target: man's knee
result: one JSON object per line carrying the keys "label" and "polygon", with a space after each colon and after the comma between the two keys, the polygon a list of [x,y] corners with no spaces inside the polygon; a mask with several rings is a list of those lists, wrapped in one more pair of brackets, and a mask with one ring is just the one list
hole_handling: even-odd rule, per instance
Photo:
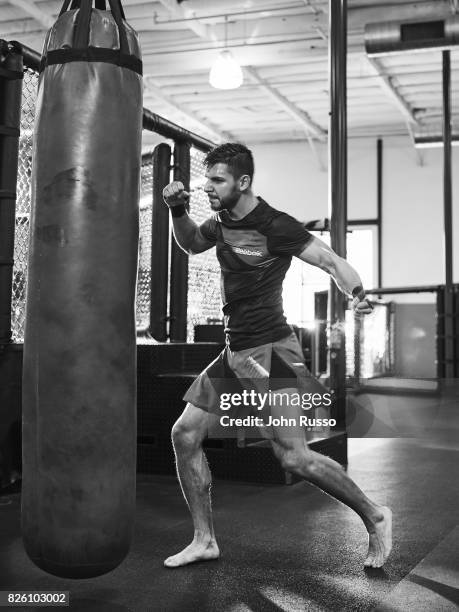
{"label": "man's knee", "polygon": [[172,428],[171,435],[174,447],[184,450],[188,449],[193,450],[201,445],[204,437],[202,424],[194,415],[190,417],[186,410],[179,419],[175,423]]}
{"label": "man's knee", "polygon": [[301,473],[304,477],[311,476],[314,474],[316,467],[313,455],[308,450],[301,448],[279,448],[276,453],[283,469],[288,472],[297,473]]}
{"label": "man's knee", "polygon": [[175,422],[172,428],[171,434],[174,447],[179,447],[184,449],[188,448],[192,448],[198,445],[198,438],[197,431],[193,428],[183,423],[180,419]]}

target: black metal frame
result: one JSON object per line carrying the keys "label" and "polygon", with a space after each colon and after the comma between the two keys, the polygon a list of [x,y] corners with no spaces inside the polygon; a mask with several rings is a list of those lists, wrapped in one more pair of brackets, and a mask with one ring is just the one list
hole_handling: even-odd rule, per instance
{"label": "black metal frame", "polygon": [[[454,283],[449,290],[445,285],[437,285],[402,287],[378,288],[367,291],[367,294],[374,295],[381,297],[385,295],[407,294],[416,293],[434,293],[436,296],[436,348],[437,380],[441,380],[459,376],[459,365],[458,361],[459,353],[459,347],[457,342],[454,343],[452,349],[452,357],[447,351],[446,343],[448,331],[446,328],[446,321],[451,318],[453,328],[452,333],[456,338],[459,325],[456,320],[459,314],[459,285]],[[446,295],[452,295],[453,303],[452,305],[453,313],[451,316],[447,311],[446,306]],[[452,359],[453,368],[452,375],[447,375],[447,366],[451,363],[450,359]]]}
{"label": "black metal frame", "polygon": [[[172,239],[171,254],[170,295],[170,342],[186,342],[187,338],[187,317],[188,295],[188,255]],[[176,142],[174,149],[174,158],[173,175],[174,181],[180,181],[184,186],[185,190],[189,191],[190,187],[190,145],[186,142]]]}
{"label": "black metal frame", "polygon": [[167,310],[168,291],[167,293],[169,248],[169,212],[163,201],[162,192],[164,188],[170,181],[171,147],[165,143],[159,143],[153,153],[153,185],[151,263],[151,297],[149,335],[159,342],[166,342],[168,333],[167,326],[168,317]]}
{"label": "black metal frame", "polygon": [[[341,257],[346,258],[347,204],[347,106],[346,102],[347,56],[347,0],[329,0],[329,81],[330,103],[329,156],[329,205],[331,209],[330,229],[331,247]],[[337,338],[330,348],[330,384],[334,394],[333,416],[337,421],[338,427],[345,427],[346,403],[346,358],[344,325],[345,319],[346,299],[332,281],[330,288],[329,310],[332,329],[331,337]]]}
{"label": "black metal frame", "polygon": [[382,242],[383,238],[382,232],[383,214],[383,141],[379,138],[377,141],[377,219],[376,221],[377,225],[378,247],[377,245],[378,253],[378,270],[377,277],[379,286],[383,286],[383,278],[382,255],[383,246]]}
{"label": "black metal frame", "polygon": [[451,133],[451,107],[450,103],[451,91],[451,79],[450,50],[442,51],[442,82],[443,104],[443,196],[444,222],[444,250],[445,272],[444,324],[445,364],[445,378],[454,378],[457,367],[455,363],[454,305],[453,280],[453,246],[452,223],[452,170]]}

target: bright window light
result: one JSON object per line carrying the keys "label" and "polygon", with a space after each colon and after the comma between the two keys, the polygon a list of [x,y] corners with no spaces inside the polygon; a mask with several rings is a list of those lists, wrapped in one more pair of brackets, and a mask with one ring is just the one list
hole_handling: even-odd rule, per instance
{"label": "bright window light", "polygon": [[[286,276],[283,287],[283,297],[284,309],[288,323],[313,329],[314,325],[314,293],[329,289],[330,277],[320,269],[309,265],[294,257],[290,268]],[[376,227],[351,227],[347,235],[347,260],[358,272],[365,288],[374,288],[376,275]],[[330,236],[328,232],[323,234],[312,232],[326,244],[330,245]]]}

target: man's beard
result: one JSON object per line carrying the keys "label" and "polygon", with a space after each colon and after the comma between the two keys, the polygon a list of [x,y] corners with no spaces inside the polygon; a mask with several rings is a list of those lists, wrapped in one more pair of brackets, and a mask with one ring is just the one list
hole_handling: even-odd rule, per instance
{"label": "man's beard", "polygon": [[210,205],[212,209],[216,211],[225,210],[231,211],[237,204],[239,200],[242,192],[236,189],[229,195],[223,199],[210,199]]}

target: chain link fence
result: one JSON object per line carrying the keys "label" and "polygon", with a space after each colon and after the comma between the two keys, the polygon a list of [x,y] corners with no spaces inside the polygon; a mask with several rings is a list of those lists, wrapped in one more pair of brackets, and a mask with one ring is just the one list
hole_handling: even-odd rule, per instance
{"label": "chain link fence", "polygon": [[[222,320],[220,289],[220,270],[214,248],[200,254],[190,257],[188,272],[188,301],[187,324],[187,341],[192,342],[194,338],[194,327],[199,324],[205,324]],[[203,190],[192,191],[190,203],[190,215],[199,225],[212,215],[209,206],[208,199]],[[203,185],[205,170],[203,164],[205,154],[192,147],[190,163],[190,185],[192,189]]]}
{"label": "chain link fence", "polygon": [[149,327],[151,300],[151,257],[152,235],[152,201],[153,179],[153,155],[143,156],[141,171],[141,186],[139,212],[139,252],[136,309],[136,325],[138,330],[145,330]]}
{"label": "chain link fence", "polygon": [[38,74],[29,69],[25,69],[22,94],[21,117],[17,187],[14,258],[12,292],[12,341],[16,343],[22,343],[24,338],[25,314],[25,301],[27,278],[27,263],[29,240],[29,225],[31,202],[32,143],[35,114],[35,103],[37,95],[38,79]]}

